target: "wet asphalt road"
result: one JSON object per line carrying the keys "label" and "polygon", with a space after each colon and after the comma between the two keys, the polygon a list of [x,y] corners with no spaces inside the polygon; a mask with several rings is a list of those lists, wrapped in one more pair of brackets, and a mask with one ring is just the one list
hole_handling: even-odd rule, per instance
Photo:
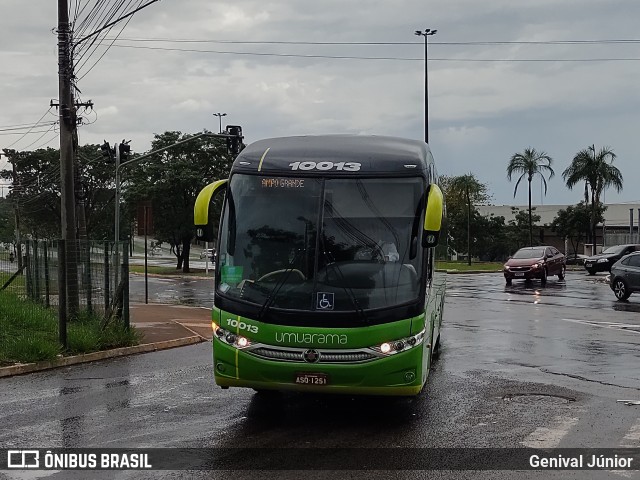
{"label": "wet asphalt road", "polygon": [[[616,447],[622,445],[640,447],[640,406],[626,406],[618,399],[640,399],[640,296],[631,296],[630,302],[617,302],[603,278],[570,271],[565,282],[550,279],[545,289],[536,283],[505,286],[500,274],[450,275],[441,350],[422,395],[413,400],[287,394],[262,396],[243,389],[221,390],[214,385],[211,372],[211,345],[203,344],[0,380],[0,446],[11,447],[310,447]],[[319,472],[266,472],[236,471],[233,478],[372,478],[637,478],[602,472],[421,472],[417,471]],[[207,280],[190,280],[183,283],[154,279],[159,296],[190,294],[194,303],[210,302]],[[222,478],[221,472],[91,472],[91,478]],[[88,478],[80,472],[39,472],[49,478]],[[8,478],[38,478],[35,472]]]}

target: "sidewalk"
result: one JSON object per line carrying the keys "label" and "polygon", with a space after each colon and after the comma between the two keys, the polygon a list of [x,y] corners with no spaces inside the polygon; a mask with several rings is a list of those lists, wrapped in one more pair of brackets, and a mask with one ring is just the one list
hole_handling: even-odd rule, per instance
{"label": "sidewalk", "polygon": [[144,335],[141,343],[145,344],[175,341],[197,336],[203,340],[211,340],[212,336],[211,323],[211,308],[193,307],[178,305],[131,303],[130,308],[131,325]]}

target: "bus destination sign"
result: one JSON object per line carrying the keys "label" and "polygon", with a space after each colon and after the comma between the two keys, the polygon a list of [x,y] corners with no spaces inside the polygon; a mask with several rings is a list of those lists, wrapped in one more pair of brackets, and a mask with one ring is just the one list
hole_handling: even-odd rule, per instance
{"label": "bus destination sign", "polygon": [[276,178],[271,177],[267,178],[262,178],[261,183],[262,188],[304,188],[304,179],[286,178]]}

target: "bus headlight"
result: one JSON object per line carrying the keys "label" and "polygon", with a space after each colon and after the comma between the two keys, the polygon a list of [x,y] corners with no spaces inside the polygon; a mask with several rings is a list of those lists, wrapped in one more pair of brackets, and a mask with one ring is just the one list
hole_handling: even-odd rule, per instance
{"label": "bus headlight", "polygon": [[226,330],[220,327],[216,324],[212,322],[212,325],[215,336],[217,339],[226,344],[238,349],[243,349],[248,347],[251,345],[251,341],[245,337]]}
{"label": "bus headlight", "polygon": [[415,335],[383,343],[378,346],[371,347],[371,349],[385,356],[393,355],[402,352],[407,351],[423,343],[425,332],[425,330],[423,330]]}

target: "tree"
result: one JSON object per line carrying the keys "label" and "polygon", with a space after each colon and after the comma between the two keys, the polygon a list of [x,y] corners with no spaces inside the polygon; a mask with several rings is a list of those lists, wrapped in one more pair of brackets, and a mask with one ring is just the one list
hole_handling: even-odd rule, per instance
{"label": "tree", "polygon": [[15,232],[14,211],[13,206],[10,201],[4,198],[0,197],[0,243],[10,243],[15,244]]}
{"label": "tree", "polygon": [[488,202],[490,198],[488,191],[487,186],[479,181],[472,173],[465,175],[441,178],[441,183],[447,204],[447,217],[451,216],[455,219],[456,215],[460,215],[463,211],[461,207],[464,206],[466,211],[466,228],[468,265],[471,265],[471,255],[472,251],[471,242],[471,225],[474,208],[474,205]]}
{"label": "tree", "polygon": [[[560,209],[551,224],[551,228],[561,237],[569,240],[571,244],[574,256],[577,252],[578,246],[586,236],[590,235],[590,225],[591,209],[585,202],[581,202],[574,206],[569,206],[565,209]],[[603,221],[603,214],[606,207],[600,204],[597,214],[598,215],[597,222]]]}
{"label": "tree", "polygon": [[585,182],[585,200],[589,197],[591,210],[590,227],[590,238],[592,245],[592,253],[595,254],[596,234],[596,227],[598,220],[598,210],[600,206],[600,197],[605,188],[614,187],[618,193],[623,189],[623,178],[619,169],[612,164],[616,157],[615,153],[608,147],[604,147],[597,153],[594,144],[586,149],[579,151],[574,157],[570,166],[565,169],[562,175],[568,188],[572,189],[577,184]]}
{"label": "tree", "polygon": [[193,207],[197,196],[201,189],[214,180],[228,177],[232,161],[227,151],[224,139],[202,137],[172,148],[166,148],[178,142],[186,140],[194,135],[173,131],[160,134],[156,134],[151,146],[151,151],[167,149],[161,152],[134,164],[123,172],[124,195],[130,211],[135,211],[135,206],[140,202],[146,200],[151,202],[154,235],[160,242],[169,242],[177,258],[177,268],[189,273],[189,255],[191,242],[195,235]]}
{"label": "tree", "polygon": [[508,229],[503,216],[497,216],[493,215],[481,216],[478,214],[474,220],[474,224],[472,227],[472,234],[475,240],[472,245],[473,253],[482,260],[491,261],[502,260],[506,258],[509,252],[508,239]]}
{"label": "tree", "polygon": [[59,175],[60,171],[59,162],[59,154],[57,150],[49,148],[33,151],[18,152],[14,150],[4,150],[13,168],[0,172],[1,177],[12,181],[13,187],[8,197],[19,210],[21,233],[30,235],[35,238],[47,238],[52,235],[59,236],[60,226]]}
{"label": "tree", "polygon": [[531,222],[536,223],[540,221],[541,217],[533,212],[535,211],[535,206],[528,213],[512,206],[511,209],[514,214],[514,219],[508,222],[509,230],[509,244],[512,251],[514,251],[525,246],[533,246],[531,235],[531,232],[528,236],[526,226]]}
{"label": "tree", "polygon": [[544,152],[538,152],[533,148],[529,147],[521,153],[516,153],[511,158],[507,168],[507,176],[510,182],[513,176],[520,174],[515,186],[514,195],[515,199],[518,187],[522,179],[526,177],[528,184],[528,199],[529,221],[529,243],[533,246],[533,227],[532,214],[531,183],[535,175],[540,175],[544,186],[545,196],[547,191],[547,182],[545,178],[545,173],[548,173],[548,178],[551,179],[555,173],[551,166],[552,158]]}
{"label": "tree", "polygon": [[[30,235],[34,238],[57,238],[61,232],[60,217],[60,154],[58,149],[49,148],[32,151],[17,152],[13,150],[5,150],[16,174],[15,181],[13,169],[0,171],[0,178],[10,179],[15,185],[9,197],[19,207],[21,232]],[[113,231],[114,165],[102,157],[99,146],[90,144],[78,147],[76,167],[77,172],[76,197],[83,200],[85,208],[86,228],[89,239],[112,239]]]}

